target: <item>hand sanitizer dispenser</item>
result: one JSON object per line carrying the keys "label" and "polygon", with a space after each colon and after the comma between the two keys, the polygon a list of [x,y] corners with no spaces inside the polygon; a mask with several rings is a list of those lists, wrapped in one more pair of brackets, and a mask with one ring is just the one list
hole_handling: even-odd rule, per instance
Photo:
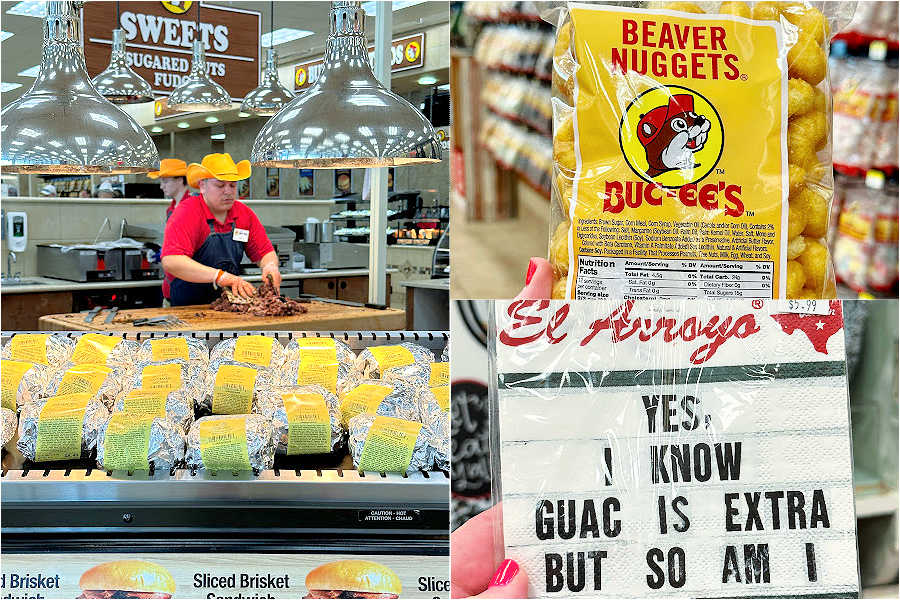
{"label": "hand sanitizer dispenser", "polygon": [[15,211],[6,211],[6,239],[8,249],[17,252],[21,252],[26,249],[28,232],[27,221],[27,213]]}

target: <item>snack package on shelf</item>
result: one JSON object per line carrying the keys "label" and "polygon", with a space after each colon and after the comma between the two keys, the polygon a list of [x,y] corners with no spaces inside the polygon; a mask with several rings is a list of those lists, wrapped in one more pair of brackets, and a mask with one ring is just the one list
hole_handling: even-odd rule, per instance
{"label": "snack package on shelf", "polygon": [[900,257],[898,249],[898,189],[895,184],[886,187],[876,215],[874,231],[874,243],[872,257],[868,268],[867,279],[869,288],[875,292],[888,293],[896,289],[898,282],[898,261]]}
{"label": "snack package on shelf", "polygon": [[554,157],[549,257],[555,268],[554,298],[664,298],[669,297],[830,298],[837,294],[825,239],[832,196],[831,103],[827,57],[831,32],[848,21],[853,7],[845,3],[775,2],[653,2],[648,9],[566,3],[544,12],[544,18],[557,27],[552,84]]}
{"label": "snack package on shelf", "polygon": [[843,305],[840,300],[682,299],[569,301],[551,300],[494,301],[489,326],[491,489],[495,559],[512,558],[528,576],[528,598],[744,598],[749,588],[765,589],[765,597],[780,598],[854,596],[860,593]]}

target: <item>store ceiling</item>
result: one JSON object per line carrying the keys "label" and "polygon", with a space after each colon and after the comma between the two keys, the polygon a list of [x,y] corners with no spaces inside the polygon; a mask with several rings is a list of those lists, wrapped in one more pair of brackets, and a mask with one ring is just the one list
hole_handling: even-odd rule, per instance
{"label": "store ceiling", "polygon": [[[4,83],[20,83],[22,87],[0,94],[0,103],[5,104],[17,98],[28,90],[33,82],[34,78],[17,75],[22,71],[39,64],[41,55],[42,19],[25,16],[6,14],[17,2],[5,1],[0,3],[0,24],[4,32],[10,32],[15,35],[2,41],[2,58],[0,62],[0,75]],[[280,64],[289,64],[322,54],[329,27],[328,18],[329,2],[275,2],[276,29],[285,27],[315,31],[313,35],[276,46]],[[393,36],[448,22],[449,14],[449,3],[441,1],[433,1],[407,7],[393,12]],[[262,29],[264,33],[270,30],[270,2],[221,0],[209,3],[259,11],[262,15]],[[407,93],[417,87],[416,79],[422,74],[419,70],[414,76],[397,77],[392,82],[393,89],[400,93]],[[374,39],[374,16],[366,18],[366,30],[370,38]],[[434,73],[439,79],[439,84],[448,83],[448,70],[441,70]]]}

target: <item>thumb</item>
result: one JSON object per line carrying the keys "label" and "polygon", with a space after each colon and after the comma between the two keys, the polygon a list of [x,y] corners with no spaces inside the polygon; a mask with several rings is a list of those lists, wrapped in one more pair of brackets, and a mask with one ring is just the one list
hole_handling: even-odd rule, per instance
{"label": "thumb", "polygon": [[487,589],[473,598],[502,598],[515,599],[528,598],[528,579],[526,573],[519,568],[519,564],[510,559],[506,559],[501,564],[495,573]]}
{"label": "thumb", "polygon": [[553,267],[546,259],[534,257],[530,259],[527,275],[526,273],[526,284],[522,291],[518,294],[517,299],[550,299],[553,282]]}

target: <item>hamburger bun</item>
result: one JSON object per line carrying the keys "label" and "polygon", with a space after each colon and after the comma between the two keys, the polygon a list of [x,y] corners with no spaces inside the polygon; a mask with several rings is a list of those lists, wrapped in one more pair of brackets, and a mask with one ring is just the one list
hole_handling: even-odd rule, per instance
{"label": "hamburger bun", "polygon": [[175,581],[169,572],[163,567],[157,564],[142,560],[133,559],[107,562],[98,565],[85,572],[80,579],[79,584],[82,590],[116,590],[148,593],[152,592],[172,595],[175,591]]}
{"label": "hamburger bun", "polygon": [[336,590],[382,594],[394,594],[399,596],[402,588],[399,578],[393,570],[381,564],[364,560],[341,560],[322,565],[313,570],[307,575],[305,583],[308,590]]}

